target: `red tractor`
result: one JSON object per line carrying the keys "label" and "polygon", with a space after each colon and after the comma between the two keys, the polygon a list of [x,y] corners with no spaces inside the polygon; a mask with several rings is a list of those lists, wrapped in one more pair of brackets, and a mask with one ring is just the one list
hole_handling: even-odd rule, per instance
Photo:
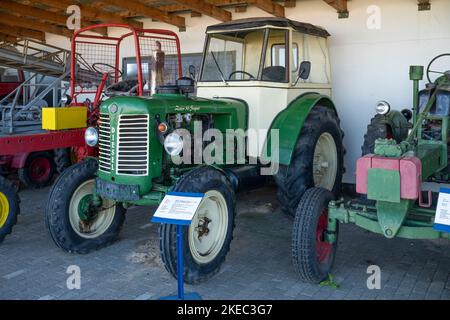
{"label": "red tractor", "polygon": [[14,91],[20,84],[24,82],[25,78],[23,70],[19,70],[12,68],[0,67],[0,100],[6,96],[10,93]]}
{"label": "red tractor", "polygon": [[[39,95],[43,96],[52,90],[60,90],[61,104],[48,108],[44,103],[17,107],[0,106],[3,116],[0,120],[18,125],[20,121],[27,124],[37,120],[41,123],[47,123],[44,127],[48,129],[48,123],[54,122],[51,130],[40,129],[29,132],[24,131],[7,134],[0,132],[0,165],[7,163],[13,168],[18,168],[18,174],[23,182],[25,177],[30,178],[42,185],[48,184],[47,177],[54,174],[54,162],[61,163],[79,162],[86,157],[98,155],[98,148],[86,145],[85,141],[89,141],[89,133],[85,127],[98,125],[99,113],[98,108],[102,101],[113,96],[135,96],[152,95],[155,77],[152,72],[152,55],[159,50],[165,51],[165,77],[168,83],[174,82],[181,74],[181,62],[178,37],[171,31],[151,29],[135,29],[127,25],[117,24],[101,24],[88,27],[75,32],[71,46],[70,62],[56,53],[48,55],[52,59],[35,59],[37,54],[27,55],[27,65],[23,67],[32,72],[34,64],[40,68],[45,67],[55,73],[59,72],[60,76],[55,81],[55,85],[39,93],[33,100],[39,101]],[[19,212],[19,199],[12,181],[2,176],[0,171],[0,243],[10,233],[17,220]],[[119,36],[95,36],[89,31],[98,27],[112,28]],[[16,50],[11,50],[3,55],[0,47],[0,64],[6,56],[13,61],[16,55],[24,54]],[[71,117],[75,109],[83,109],[84,119],[82,124]],[[57,88],[57,80],[63,81],[70,78],[67,98],[65,89]],[[54,119],[46,119],[44,111],[49,109]],[[20,86],[15,90],[21,90]]]}

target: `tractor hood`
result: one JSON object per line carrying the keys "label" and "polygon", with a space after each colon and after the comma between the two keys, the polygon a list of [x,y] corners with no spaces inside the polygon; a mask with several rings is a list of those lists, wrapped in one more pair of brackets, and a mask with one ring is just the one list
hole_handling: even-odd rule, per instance
{"label": "tractor hood", "polygon": [[152,191],[154,179],[160,178],[163,173],[163,159],[165,152],[157,129],[159,122],[167,122],[177,114],[189,114],[193,117],[197,115],[214,115],[213,127],[225,133],[227,129],[240,129],[247,130],[248,108],[245,102],[232,99],[215,99],[189,98],[183,95],[173,94],[158,94],[151,97],[113,97],[101,104],[100,111],[99,136],[99,169],[97,183],[97,188],[104,196],[125,201],[138,200],[142,196]]}
{"label": "tractor hood", "polygon": [[161,119],[164,119],[165,115],[174,113],[229,114],[240,128],[247,129],[247,105],[244,101],[230,98],[213,99],[209,99],[194,97],[188,97],[178,94],[156,94],[151,97],[114,97],[109,99],[103,103],[100,108],[100,113],[105,114],[109,114],[112,116],[124,114],[142,114],[159,115]]}

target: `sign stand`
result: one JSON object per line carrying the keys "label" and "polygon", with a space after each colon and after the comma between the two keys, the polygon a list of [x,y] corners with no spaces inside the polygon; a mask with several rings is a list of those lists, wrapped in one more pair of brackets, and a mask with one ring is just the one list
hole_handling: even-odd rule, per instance
{"label": "sign stand", "polygon": [[196,292],[188,293],[184,293],[184,257],[183,234],[183,230],[185,226],[189,226],[199,206],[204,195],[192,193],[168,192],[151,220],[153,222],[166,223],[176,225],[176,239],[177,261],[177,273],[178,295],[162,297],[159,300],[201,300],[201,296]]}

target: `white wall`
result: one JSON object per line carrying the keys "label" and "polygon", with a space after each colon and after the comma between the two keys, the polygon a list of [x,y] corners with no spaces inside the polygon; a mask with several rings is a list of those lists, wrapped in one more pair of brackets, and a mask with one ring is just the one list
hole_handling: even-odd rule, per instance
{"label": "white wall", "polygon": [[[355,161],[359,156],[366,126],[374,112],[374,104],[381,99],[389,101],[395,110],[412,106],[412,86],[408,77],[409,65],[416,64],[426,65],[431,58],[443,52],[450,52],[450,0],[432,0],[432,10],[419,12],[416,0],[353,0],[348,3],[350,14],[350,19],[337,19],[337,13],[322,0],[303,0],[297,2],[296,8],[286,8],[286,16],[291,19],[311,23],[325,27],[331,35],[330,40],[334,92],[333,97],[342,120],[342,126],[346,134],[344,141],[347,150],[346,161],[347,172],[344,178],[345,182],[354,182]],[[215,19],[205,16],[194,18],[186,15],[187,31],[179,33],[183,53],[202,52],[206,26],[218,23]],[[381,28],[377,30],[369,30],[366,25],[369,15],[366,10],[370,5],[378,5],[381,10]],[[234,19],[266,16],[270,15],[254,7],[249,7],[246,13],[232,13]],[[166,24],[144,19],[144,28],[165,28],[178,32],[177,28]],[[47,41],[54,44],[68,46],[68,41],[60,37],[48,35]]]}

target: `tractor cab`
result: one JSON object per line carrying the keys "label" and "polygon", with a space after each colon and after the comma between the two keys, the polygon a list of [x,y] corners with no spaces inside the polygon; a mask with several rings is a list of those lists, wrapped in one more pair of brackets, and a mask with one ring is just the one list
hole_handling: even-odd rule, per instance
{"label": "tractor cab", "polygon": [[208,27],[202,66],[198,81],[198,96],[206,98],[223,97],[234,97],[246,101],[249,107],[249,127],[254,129],[269,128],[271,123],[275,116],[301,94],[312,91],[331,96],[331,75],[327,41],[329,34],[326,30],[313,25],[282,18],[252,18],[232,21]]}

